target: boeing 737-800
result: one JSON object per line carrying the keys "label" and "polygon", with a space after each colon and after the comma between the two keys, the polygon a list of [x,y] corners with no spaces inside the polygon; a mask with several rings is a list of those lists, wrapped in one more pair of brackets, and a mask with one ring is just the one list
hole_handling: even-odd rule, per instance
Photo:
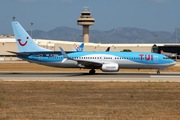
{"label": "boeing 737-800", "polygon": [[18,48],[18,52],[16,52],[8,51],[15,54],[20,58],[28,61],[31,62],[48,66],[66,68],[79,68],[90,69],[89,73],[93,74],[95,73],[95,69],[100,69],[104,72],[118,72],[120,68],[135,69],[158,69],[157,74],[160,74],[159,70],[164,70],[168,67],[172,66],[176,64],[176,62],[163,55],[154,53],[142,52],[86,52],[84,51],[80,52],[74,51],[70,52],[66,52],[60,47],[61,52],[57,51],[52,51],[41,47],[37,45],[18,22],[14,21],[12,23],[13,30],[15,35],[16,41]]}

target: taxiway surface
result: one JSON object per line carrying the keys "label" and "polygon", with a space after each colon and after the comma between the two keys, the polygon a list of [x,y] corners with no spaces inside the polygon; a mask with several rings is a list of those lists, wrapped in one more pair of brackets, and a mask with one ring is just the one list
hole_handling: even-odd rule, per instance
{"label": "taxiway surface", "polygon": [[180,73],[162,73],[159,75],[158,75],[155,73],[97,73],[93,75],[91,75],[87,73],[83,73],[71,72],[67,73],[67,72],[62,73],[56,72],[0,72],[0,81],[85,81],[98,82],[96,81],[103,82],[142,82],[146,82],[150,81],[155,82],[180,82]]}

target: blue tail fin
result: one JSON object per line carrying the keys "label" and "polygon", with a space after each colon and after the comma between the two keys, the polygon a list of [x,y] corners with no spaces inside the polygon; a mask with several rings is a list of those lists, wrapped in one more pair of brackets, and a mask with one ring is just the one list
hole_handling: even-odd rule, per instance
{"label": "blue tail fin", "polygon": [[83,43],[78,47],[77,45],[76,48],[72,48],[74,52],[75,51],[82,52],[84,47],[84,43]]}
{"label": "blue tail fin", "polygon": [[78,51],[76,49],[72,47],[73,51]]}
{"label": "blue tail fin", "polygon": [[29,35],[19,23],[15,21],[13,21],[12,24],[12,26],[16,40],[17,45],[19,53],[20,52],[29,52],[44,51],[51,51],[51,50],[43,48],[37,45],[32,39]]}
{"label": "blue tail fin", "polygon": [[84,47],[84,43],[82,43],[77,50],[78,52],[82,52]]}

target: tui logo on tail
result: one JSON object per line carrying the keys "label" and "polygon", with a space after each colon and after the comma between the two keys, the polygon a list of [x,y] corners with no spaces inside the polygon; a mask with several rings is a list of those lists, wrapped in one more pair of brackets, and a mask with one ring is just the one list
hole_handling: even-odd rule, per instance
{"label": "tui logo on tail", "polygon": [[[21,46],[25,46],[27,44],[27,40],[24,44],[21,43],[21,39],[17,39],[17,40]],[[29,37],[26,38],[29,39]]]}

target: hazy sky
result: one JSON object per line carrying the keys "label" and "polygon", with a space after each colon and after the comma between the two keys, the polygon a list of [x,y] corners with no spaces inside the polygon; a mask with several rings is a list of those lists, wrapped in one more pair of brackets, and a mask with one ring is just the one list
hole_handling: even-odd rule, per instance
{"label": "hazy sky", "polygon": [[95,24],[89,28],[92,30],[100,30],[104,31],[111,30],[115,28],[124,27],[132,27],[146,29],[152,31],[163,31],[174,32],[176,28],[180,28],[180,0],[0,0],[0,34],[6,33],[4,34],[12,33],[12,29],[11,25],[12,17],[15,16],[15,20],[20,22],[21,25],[27,30],[31,30],[31,23],[33,23],[33,30],[39,30],[48,31],[53,29],[57,27],[64,26],[75,28],[82,30],[81,26],[77,25],[77,18],[79,18],[81,14],[80,14],[83,9],[83,7],[88,6],[92,16],[95,20]]}

